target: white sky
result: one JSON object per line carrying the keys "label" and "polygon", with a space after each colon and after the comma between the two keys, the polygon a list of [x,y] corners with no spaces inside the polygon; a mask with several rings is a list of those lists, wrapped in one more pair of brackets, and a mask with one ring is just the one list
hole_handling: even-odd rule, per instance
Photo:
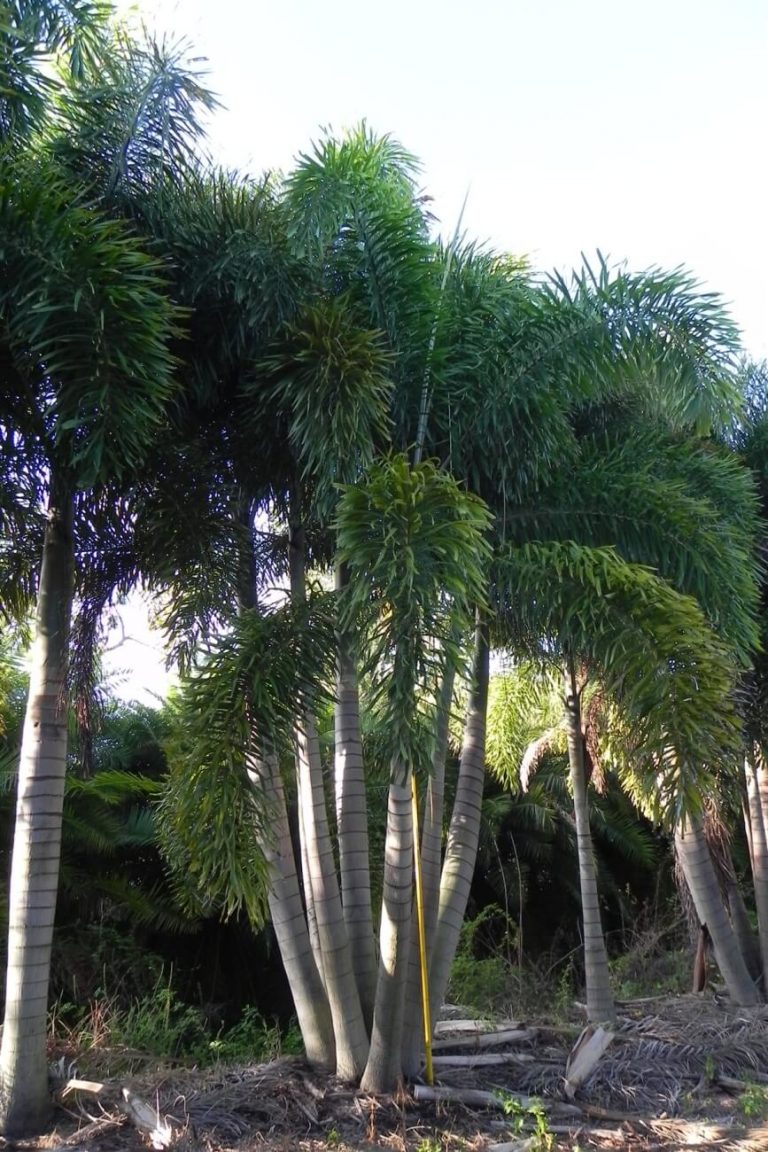
{"label": "white sky", "polygon": [[[463,223],[469,236],[489,241],[495,249],[529,255],[537,268],[570,267],[599,248],[613,260],[626,259],[632,268],[685,266],[728,300],[752,356],[768,356],[768,236],[765,158],[768,117],[768,0],[393,0],[375,4],[365,0],[142,0],[133,6],[153,27],[189,38],[198,54],[208,58],[208,82],[225,106],[211,122],[210,144],[218,161],[244,170],[287,169],[325,125],[339,130],[365,118],[375,131],[392,133],[423,161],[423,182],[446,234],[453,231],[466,190],[471,189]],[[128,697],[157,684],[157,662],[142,645],[159,643],[142,627],[139,613],[131,616],[129,631],[142,641],[109,654],[114,666],[137,666],[120,691]]]}
{"label": "white sky", "polygon": [[365,0],[142,0],[137,7],[151,25],[188,37],[209,63],[209,82],[226,107],[212,122],[211,139],[216,156],[228,165],[259,172],[266,168],[286,169],[325,124],[340,129],[365,118],[377,132],[390,132],[423,161],[423,182],[446,232],[452,232],[468,185],[470,197],[464,221],[468,233],[508,252],[530,255],[537,267],[569,267],[597,249],[636,268],[685,265],[729,300],[753,356],[768,356],[768,225],[766,221],[765,137],[768,120],[768,3],[764,0],[397,0],[374,4]]}

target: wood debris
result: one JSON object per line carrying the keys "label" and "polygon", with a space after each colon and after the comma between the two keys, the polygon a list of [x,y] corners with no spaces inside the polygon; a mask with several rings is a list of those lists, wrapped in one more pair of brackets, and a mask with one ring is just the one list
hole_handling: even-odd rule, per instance
{"label": "wood debris", "polygon": [[578,1089],[592,1073],[614,1038],[614,1033],[600,1026],[588,1025],[582,1032],[570,1054],[566,1065],[565,1092],[569,1099],[573,1099]]}

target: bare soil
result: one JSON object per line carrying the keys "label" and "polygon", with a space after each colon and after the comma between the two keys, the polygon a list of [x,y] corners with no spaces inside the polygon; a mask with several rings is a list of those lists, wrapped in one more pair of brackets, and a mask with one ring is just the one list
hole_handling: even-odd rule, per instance
{"label": "bare soil", "polygon": [[[321,1152],[387,1148],[402,1152],[438,1152],[462,1149],[480,1152],[502,1143],[512,1152],[559,1152],[594,1149],[646,1152],[679,1149],[717,1149],[723,1152],[768,1152],[768,1006],[740,1010],[711,993],[622,1003],[613,1041],[571,1101],[565,1091],[566,1061],[584,1021],[514,1021],[515,1030],[524,1037],[500,1043],[443,1030],[437,1056],[465,1057],[463,1065],[437,1063],[435,1083],[458,1092],[469,1090],[493,1093],[489,1108],[452,1101],[420,1102],[408,1087],[393,1096],[373,1097],[311,1069],[299,1058],[285,1058],[265,1065],[198,1070],[153,1068],[136,1053],[91,1050],[74,1068],[61,1065],[62,1078],[56,1089],[55,1128],[40,1141],[0,1142],[0,1146],[25,1152],[139,1152],[152,1146],[150,1134],[140,1132],[126,1117],[122,1095],[124,1087],[155,1108],[158,1120],[171,1126],[170,1146],[180,1152],[282,1152],[289,1149]],[[71,1077],[101,1080],[100,1092],[65,1087]],[[515,1096],[536,1097],[547,1120],[537,1119],[526,1103],[514,1104]],[[505,1063],[490,1064],[489,1054],[504,1056]]]}

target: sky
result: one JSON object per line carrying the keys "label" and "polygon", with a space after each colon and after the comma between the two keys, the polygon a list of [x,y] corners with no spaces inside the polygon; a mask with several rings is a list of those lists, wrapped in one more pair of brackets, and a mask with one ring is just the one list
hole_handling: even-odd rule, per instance
{"label": "sky", "polygon": [[423,184],[446,233],[453,233],[467,188],[470,196],[463,222],[468,234],[506,252],[529,255],[536,268],[568,268],[598,250],[635,268],[684,266],[729,301],[752,356],[768,356],[768,227],[765,210],[765,142],[768,119],[768,2],[759,0],[390,0],[385,4],[353,0],[139,0],[138,10],[152,27],[189,40],[208,61],[208,82],[225,106],[211,122],[211,144],[216,157],[227,165],[257,173],[269,168],[286,170],[326,125],[339,131],[365,118],[375,131],[394,135],[423,162]]}
{"label": "sky", "polygon": [[[218,162],[256,174],[268,169],[290,170],[295,157],[328,127],[340,131],[365,119],[376,132],[391,133],[422,160],[422,182],[445,234],[453,233],[468,190],[462,228],[499,251],[528,256],[535,268],[566,270],[600,250],[613,261],[626,260],[631,269],[684,267],[727,300],[751,356],[768,357],[768,239],[765,146],[768,117],[768,0],[393,0],[375,4],[365,0],[125,0],[119,6],[162,33],[190,40],[195,55],[206,57],[207,83],[224,105],[210,121],[210,148]],[[110,668],[136,667],[118,690],[128,697],[159,686],[159,638],[147,631],[145,612],[130,608],[126,643],[107,658]]]}

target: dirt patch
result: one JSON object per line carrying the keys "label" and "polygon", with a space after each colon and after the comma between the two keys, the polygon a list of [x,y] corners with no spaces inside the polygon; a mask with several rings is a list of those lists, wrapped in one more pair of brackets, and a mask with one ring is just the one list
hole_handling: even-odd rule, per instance
{"label": "dirt patch", "polygon": [[298,1058],[286,1058],[263,1066],[198,1070],[161,1070],[136,1063],[129,1074],[115,1076],[115,1053],[89,1053],[68,1075],[96,1077],[100,1065],[113,1071],[100,1092],[57,1090],[57,1128],[43,1141],[19,1143],[15,1148],[86,1152],[138,1152],[152,1143],[126,1120],[121,1093],[126,1086],[172,1128],[171,1146],[181,1152],[214,1152],[298,1149],[312,1152],[383,1147],[405,1152],[439,1152],[452,1149],[483,1150],[502,1142],[521,1152],[551,1152],[575,1148],[653,1152],[658,1149],[721,1149],[725,1152],[765,1152],[768,1147],[768,1007],[737,1010],[711,994],[623,1003],[612,1043],[572,1099],[565,1092],[566,1062],[581,1025],[547,1020],[504,1022],[498,1045],[487,1024],[474,1033],[441,1025],[435,1079],[448,1097],[460,1093],[470,1104],[451,1099],[416,1101],[413,1090],[377,1099],[312,1070]]}

